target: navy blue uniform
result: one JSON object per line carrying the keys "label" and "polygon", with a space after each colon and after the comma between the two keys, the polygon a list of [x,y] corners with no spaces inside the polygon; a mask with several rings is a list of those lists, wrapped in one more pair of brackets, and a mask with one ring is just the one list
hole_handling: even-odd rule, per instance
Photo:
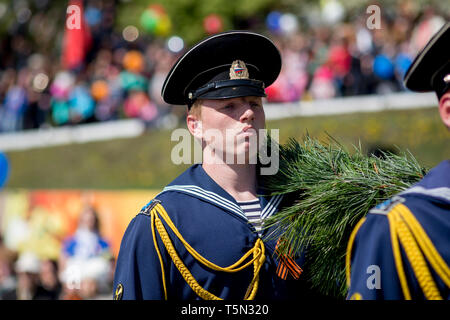
{"label": "navy blue uniform", "polygon": [[[404,192],[371,210],[355,229],[350,241],[347,259],[352,262],[347,267],[347,273],[350,277],[350,285],[347,299],[450,299],[450,270],[448,266],[450,262],[450,160],[442,162],[428,173],[421,181]],[[408,233],[412,236],[408,242]]]}
{"label": "navy blue uniform", "polygon": [[[185,240],[198,252],[210,261],[222,267],[228,266],[239,260],[255,243],[258,238],[258,234],[232,196],[223,189],[198,164],[192,166],[166,187],[156,196]],[[114,283],[118,298],[127,299],[164,299],[164,293],[160,263],[154,245],[151,228],[151,219],[146,210],[152,203],[151,201],[130,223],[123,237],[116,267]],[[196,261],[170,229],[165,226],[179,256],[199,284],[206,290],[223,299],[243,299],[253,275],[253,266],[236,273],[227,273],[211,270]],[[286,285],[288,281],[280,279],[276,274],[277,262],[274,252],[277,239],[265,242],[266,258],[260,273],[260,283],[256,298],[275,299],[286,299]],[[162,256],[166,278],[168,299],[186,300],[199,298],[182,277],[169,256],[159,236],[157,240]],[[263,219],[276,213],[282,200],[282,196],[265,197],[261,195],[260,200]],[[296,261],[301,265],[302,258]]]}

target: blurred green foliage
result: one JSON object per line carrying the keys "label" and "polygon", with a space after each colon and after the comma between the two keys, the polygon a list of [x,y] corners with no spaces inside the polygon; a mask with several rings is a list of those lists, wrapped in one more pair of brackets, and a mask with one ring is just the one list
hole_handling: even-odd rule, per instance
{"label": "blurred green foliage", "polygon": [[[177,35],[182,37],[188,46],[192,46],[196,42],[207,36],[203,28],[203,19],[208,15],[213,13],[217,14],[223,19],[223,31],[233,29],[249,29],[263,33],[268,32],[265,22],[267,15],[272,11],[276,10],[283,13],[291,12],[299,18],[301,29],[307,29],[310,24],[318,22],[318,18],[321,14],[321,9],[329,0],[251,0],[245,1],[237,0],[123,0],[118,5],[116,27],[121,30],[128,25],[134,25],[142,30],[139,19],[145,9],[151,4],[162,4],[172,21],[172,30],[171,35]],[[407,6],[409,11],[416,16],[420,17],[428,7],[432,7],[435,11],[446,15],[450,14],[450,3],[446,1],[436,0],[407,1],[401,2],[397,0],[386,0],[375,2],[368,0],[341,0],[340,2],[345,9],[344,21],[354,21],[366,17],[366,9],[369,5],[376,4],[381,7],[381,15],[383,19],[390,19],[394,17],[393,13],[401,6]]]}
{"label": "blurred green foliage", "polygon": [[224,30],[234,29],[239,28],[239,21],[245,20],[251,17],[260,23],[255,26],[257,29],[264,25],[264,16],[269,10],[277,5],[278,0],[254,0],[250,1],[232,0],[210,0],[206,1],[190,0],[166,0],[162,1],[154,0],[135,0],[123,3],[119,5],[116,25],[121,28],[127,25],[134,25],[143,30],[142,26],[139,23],[139,19],[145,9],[151,4],[157,3],[163,5],[172,22],[172,33],[181,36],[189,46],[207,35],[203,27],[203,19],[210,14],[217,14],[222,18]]}
{"label": "blurred green foliage", "polygon": [[[25,151],[7,152],[11,166],[11,176],[6,188],[63,188],[108,189],[161,188],[186,169],[189,165],[174,165],[171,160],[171,150],[179,142],[171,140],[171,130],[150,131],[141,136],[135,138],[35,149]],[[267,122],[267,129],[280,129],[280,142],[285,143],[290,136],[301,140],[307,132],[313,138],[317,138],[324,142],[328,141],[327,133],[352,150],[352,145],[361,145],[364,152],[374,147],[389,148],[396,146],[401,150],[409,150],[421,164],[427,167],[435,166],[444,159],[450,159],[450,151],[448,147],[450,132],[443,126],[436,108],[402,111],[388,111],[376,113],[361,113],[331,116],[293,118]]]}
{"label": "blurred green foliage", "polygon": [[[246,1],[236,0],[122,0],[115,1],[116,7],[114,26],[119,35],[126,26],[133,25],[139,28],[142,35],[146,33],[140,23],[140,19],[144,10],[152,4],[161,4],[168,14],[172,23],[172,29],[168,36],[177,35],[183,38],[187,46],[191,46],[196,42],[207,36],[203,26],[203,19],[210,14],[217,14],[223,19],[223,30],[238,29],[248,29],[263,33],[268,32],[265,22],[267,15],[274,10],[284,13],[292,13],[297,16],[300,26],[300,30],[305,31],[312,25],[320,23],[321,9],[329,0],[250,0]],[[19,29],[23,35],[39,48],[39,52],[47,54],[57,54],[60,49],[66,15],[66,11],[69,1],[9,0],[0,0],[0,37],[13,33]],[[392,22],[396,12],[401,6],[406,7],[419,21],[422,14],[426,12],[428,7],[434,8],[434,11],[445,16],[450,15],[450,2],[439,0],[407,0],[403,1],[393,0],[386,0],[375,2],[368,0],[338,0],[345,9],[344,21],[356,21],[367,16],[366,9],[371,4],[380,5],[382,18]],[[26,7],[30,9],[31,17],[26,23],[18,23],[18,17],[21,7]],[[37,23],[39,17],[45,17],[45,22]]]}

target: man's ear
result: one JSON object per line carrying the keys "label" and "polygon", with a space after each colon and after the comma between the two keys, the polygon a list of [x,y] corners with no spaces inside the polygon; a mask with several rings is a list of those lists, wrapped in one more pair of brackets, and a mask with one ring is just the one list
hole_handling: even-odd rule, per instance
{"label": "man's ear", "polygon": [[195,138],[200,139],[202,138],[202,124],[201,120],[197,119],[197,117],[193,115],[187,115],[186,119],[187,127],[190,132]]}
{"label": "man's ear", "polygon": [[442,120],[446,127],[450,128],[450,93],[448,93],[441,97],[439,104],[439,112]]}

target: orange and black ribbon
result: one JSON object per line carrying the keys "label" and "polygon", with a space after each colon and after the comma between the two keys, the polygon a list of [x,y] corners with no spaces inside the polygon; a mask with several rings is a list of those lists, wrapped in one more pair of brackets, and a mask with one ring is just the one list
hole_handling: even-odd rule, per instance
{"label": "orange and black ribbon", "polygon": [[276,272],[281,279],[286,280],[289,273],[293,278],[297,280],[303,271],[299,265],[294,261],[292,253],[292,249],[289,250],[289,254],[282,254],[279,249],[279,247],[283,240],[279,239],[276,246],[275,251],[278,255],[279,260]]}

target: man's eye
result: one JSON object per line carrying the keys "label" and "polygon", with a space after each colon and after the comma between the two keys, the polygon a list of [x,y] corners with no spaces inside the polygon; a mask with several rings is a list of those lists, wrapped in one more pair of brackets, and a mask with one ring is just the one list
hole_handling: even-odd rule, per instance
{"label": "man's eye", "polygon": [[232,109],[233,107],[233,105],[231,104],[227,105],[226,106],[225,104],[224,109]]}

